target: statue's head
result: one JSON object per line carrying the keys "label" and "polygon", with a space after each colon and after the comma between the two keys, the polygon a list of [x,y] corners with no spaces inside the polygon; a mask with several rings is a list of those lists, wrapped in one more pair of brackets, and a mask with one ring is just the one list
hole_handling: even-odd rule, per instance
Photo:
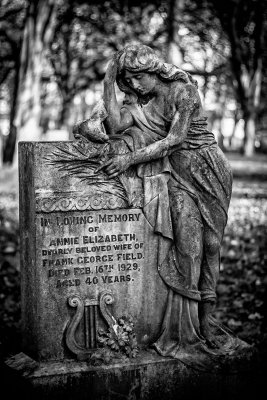
{"label": "statue's head", "polygon": [[161,68],[161,64],[163,63],[156,54],[151,48],[145,45],[129,45],[124,48],[119,59],[119,71],[122,72],[126,70],[133,72],[149,72],[151,73],[159,71]]}
{"label": "statue's head", "polygon": [[129,89],[134,91],[138,95],[145,96],[153,91],[158,80],[169,82],[171,81],[180,80],[186,83],[194,83],[190,75],[185,72],[174,65],[163,62],[158,56],[153,49],[145,45],[127,45],[121,53],[118,59],[118,69],[117,82],[120,89],[125,92],[129,92]]}

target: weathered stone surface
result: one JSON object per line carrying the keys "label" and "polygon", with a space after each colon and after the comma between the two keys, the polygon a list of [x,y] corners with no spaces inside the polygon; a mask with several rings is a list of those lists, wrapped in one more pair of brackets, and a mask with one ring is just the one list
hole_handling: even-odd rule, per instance
{"label": "weathered stone surface", "polygon": [[[65,167],[54,162],[62,152],[67,150],[74,154],[78,146],[74,143],[45,143],[21,142],[19,146],[20,150],[20,205],[22,292],[23,351],[37,360],[59,360],[73,357],[73,346],[91,349],[96,347],[97,328],[107,329],[113,316],[117,318],[124,316],[133,318],[138,342],[141,346],[153,342],[158,337],[167,299],[167,289],[157,271],[157,251],[158,237],[154,234],[140,207],[141,192],[140,181],[134,184],[135,199],[130,206],[128,200],[109,193],[106,186],[102,191],[98,182],[89,184],[74,171],[68,171]],[[78,302],[85,314],[80,317],[76,314]],[[98,305],[102,294],[109,297],[102,296],[102,312]]]}
{"label": "weathered stone surface", "polygon": [[72,360],[36,363],[23,354],[19,354],[8,360],[4,373],[4,385],[8,386],[9,394],[8,399],[14,399],[22,395],[28,399],[85,400],[112,400],[127,399],[152,400],[201,399],[210,400],[214,399],[223,400],[227,399],[236,400],[243,400],[261,396],[264,389],[264,378],[266,373],[256,355],[244,352],[238,357],[234,358],[219,371],[201,372],[188,367],[179,361],[168,357],[160,357],[155,354],[146,352],[140,354],[136,360],[97,367],[89,366],[87,362],[79,362]]}

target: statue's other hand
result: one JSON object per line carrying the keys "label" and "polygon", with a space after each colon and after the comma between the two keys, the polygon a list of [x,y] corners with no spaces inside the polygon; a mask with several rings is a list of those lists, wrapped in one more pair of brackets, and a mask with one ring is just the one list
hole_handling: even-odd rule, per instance
{"label": "statue's other hand", "polygon": [[104,143],[108,141],[109,139],[108,135],[105,132],[102,128],[101,122],[99,121],[95,121],[92,117],[87,120],[81,122],[74,125],[73,130],[73,135],[76,140],[85,140],[94,142],[99,143]]}
{"label": "statue's other hand", "polygon": [[122,155],[116,156],[109,160],[101,164],[95,171],[95,173],[98,173],[99,171],[104,169],[107,174],[109,178],[109,179],[114,178],[129,168],[131,164],[131,158],[130,154],[124,154],[126,155]]}

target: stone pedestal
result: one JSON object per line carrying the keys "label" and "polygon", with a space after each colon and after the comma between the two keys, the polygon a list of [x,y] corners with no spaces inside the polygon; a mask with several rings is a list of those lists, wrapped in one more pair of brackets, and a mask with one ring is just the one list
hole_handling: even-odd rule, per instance
{"label": "stone pedestal", "polygon": [[58,362],[60,361],[38,363],[21,353],[7,361],[7,369],[5,373],[5,383],[9,388],[9,400],[25,394],[27,399],[50,400],[117,400],[122,399],[135,400],[174,400],[178,399],[187,400],[196,399],[215,400],[242,400],[256,398],[264,387],[264,371],[260,369],[254,354],[251,359],[251,352],[235,358],[225,363],[224,368],[218,371],[201,372],[188,367],[177,360],[169,358],[163,358],[151,352],[142,352],[135,361],[99,366],[90,366],[85,362],[70,361]]}

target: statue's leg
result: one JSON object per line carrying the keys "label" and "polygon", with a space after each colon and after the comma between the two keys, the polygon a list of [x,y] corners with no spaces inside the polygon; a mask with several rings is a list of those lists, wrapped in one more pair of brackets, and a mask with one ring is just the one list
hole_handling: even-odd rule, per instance
{"label": "statue's leg", "polygon": [[173,185],[169,185],[169,193],[170,205],[174,236],[179,269],[180,274],[184,277],[185,285],[185,289],[188,289],[198,291],[198,286],[200,275],[200,270],[202,261],[203,249],[203,226],[201,216],[197,206],[193,199],[184,191],[181,190]]}
{"label": "statue's leg", "polygon": [[216,287],[219,275],[220,255],[220,251],[221,239],[216,232],[205,226],[204,233],[204,248],[203,261],[201,269],[199,285],[199,289],[201,292],[201,301],[199,307],[200,330],[203,337],[204,336],[209,346],[215,348],[219,346],[215,338],[212,334],[209,322],[209,318],[214,310],[216,302]]}

